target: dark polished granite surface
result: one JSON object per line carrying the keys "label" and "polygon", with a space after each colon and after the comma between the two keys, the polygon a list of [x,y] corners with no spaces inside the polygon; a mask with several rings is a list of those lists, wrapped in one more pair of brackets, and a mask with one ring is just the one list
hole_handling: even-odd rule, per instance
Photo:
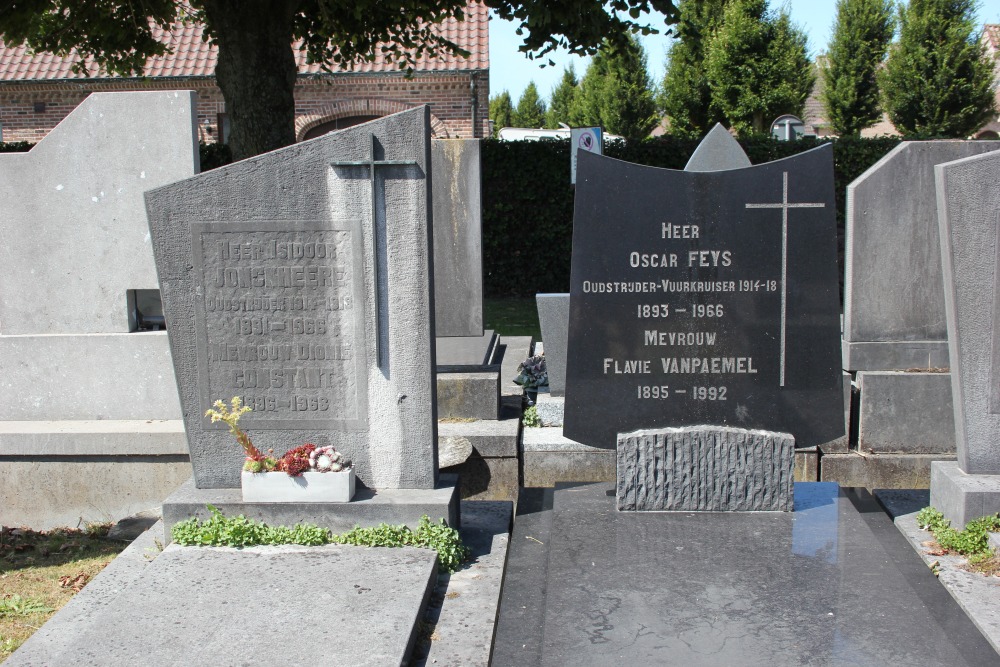
{"label": "dark polished granite surface", "polygon": [[491,665],[680,665],[684,667],[742,665],[997,665],[1000,658],[911,548],[876,501],[865,490],[841,489],[834,483],[796,484],[794,513],[618,513],[614,508],[613,484],[602,483],[522,490],[513,531]]}

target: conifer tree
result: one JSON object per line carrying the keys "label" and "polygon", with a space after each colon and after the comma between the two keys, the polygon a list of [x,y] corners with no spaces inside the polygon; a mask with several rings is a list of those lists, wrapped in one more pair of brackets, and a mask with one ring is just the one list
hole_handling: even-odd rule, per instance
{"label": "conifer tree", "polygon": [[876,73],[885,57],[894,32],[893,7],[891,0],[838,0],[836,20],[828,54],[828,63],[823,72],[823,101],[833,131],[840,136],[859,135],[861,130],[874,124],[881,118]]}
{"label": "conifer tree", "polygon": [[706,74],[712,97],[712,104],[741,135],[766,132],[771,121],[783,114],[802,116],[805,102],[815,81],[815,75],[807,55],[805,34],[791,24],[789,16],[784,10],[775,13],[768,9],[768,0],[731,0],[726,7],[721,25],[710,42],[706,62]]}
{"label": "conifer tree", "polygon": [[531,80],[525,88],[514,110],[512,120],[515,127],[528,128],[542,128],[545,122],[546,107],[544,102],[540,97],[535,83]]}
{"label": "conifer tree", "polygon": [[674,31],[678,39],[670,49],[661,91],[660,103],[670,121],[670,132],[679,136],[701,137],[717,122],[722,120],[721,115],[711,110],[711,93],[705,76],[704,63],[711,38],[721,23],[725,6],[728,0],[681,0],[678,4],[679,22]]}
{"label": "conifer tree", "polygon": [[576,75],[574,66],[571,62],[568,67],[563,70],[562,78],[552,92],[546,116],[546,127],[553,129],[559,128],[559,123],[571,124],[571,112],[578,90],[579,82]]}
{"label": "conifer tree", "polygon": [[898,18],[900,29],[899,41],[891,47],[886,65],[878,77],[884,109],[898,130],[905,135],[963,138],[970,135],[985,122],[994,109],[993,66],[976,31],[975,0],[910,0],[909,6],[900,7]]}
{"label": "conifer tree", "polygon": [[644,49],[634,36],[630,36],[627,44],[619,48],[607,42],[593,58],[582,80],[572,115],[574,125],[601,126],[607,131],[628,138],[645,138],[659,121],[654,94],[647,67],[647,59]]}
{"label": "conifer tree", "polygon": [[508,91],[504,91],[490,99],[489,104],[489,118],[493,123],[493,137],[497,137],[499,130],[503,128],[512,126],[513,108],[512,100]]}

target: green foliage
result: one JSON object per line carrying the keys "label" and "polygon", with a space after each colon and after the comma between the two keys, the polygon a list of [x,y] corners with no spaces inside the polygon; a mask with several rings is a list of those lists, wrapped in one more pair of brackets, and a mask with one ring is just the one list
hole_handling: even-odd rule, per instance
{"label": "green foliage", "polygon": [[537,412],[537,407],[533,405],[525,409],[522,416],[522,424],[526,427],[533,428],[541,426],[541,420]]}
{"label": "green foliage", "polygon": [[563,72],[562,78],[552,92],[548,109],[546,113],[546,127],[554,129],[559,127],[559,123],[569,124],[571,120],[571,111],[575,103],[579,83],[572,62]]}
{"label": "green foliage", "polygon": [[941,512],[930,506],[919,511],[916,518],[919,527],[930,531],[943,549],[970,557],[970,562],[981,562],[993,555],[989,545],[988,533],[1000,530],[1000,514],[983,517],[968,522],[962,531],[954,529]]}
{"label": "green foliage", "polygon": [[512,120],[514,127],[527,128],[541,128],[545,125],[546,106],[540,97],[536,86],[532,80],[525,88],[514,110]]}
{"label": "green foliage", "polygon": [[20,142],[0,142],[0,153],[7,152],[28,152],[35,144],[28,142],[22,141]]}
{"label": "green foliage", "polygon": [[579,126],[602,126],[606,131],[628,138],[644,138],[659,121],[648,71],[646,54],[642,46],[634,36],[630,36],[622,46],[608,41],[593,58],[582,78],[578,95],[571,109],[572,124]]}
{"label": "green foliage", "polygon": [[771,121],[783,114],[802,116],[805,102],[816,80],[806,52],[806,34],[793,26],[786,11],[775,13],[769,10],[767,0],[731,0],[726,7],[722,22],[710,44],[706,60],[706,75],[712,97],[712,104],[742,136],[766,132]]}
{"label": "green foliage", "polygon": [[876,71],[884,59],[894,32],[893,5],[891,0],[838,0],[836,21],[833,36],[829,45],[828,64],[823,73],[823,85],[822,98],[834,133],[843,136],[860,134],[861,130],[872,125],[881,118],[876,77]]}
{"label": "green foliage", "polygon": [[[423,57],[444,54],[469,55],[437,28],[441,21],[464,18],[468,0],[297,0],[293,2],[212,0],[122,2],[118,0],[19,0],[0,9],[0,36],[9,47],[25,44],[33,50],[78,57],[77,69],[100,74],[87,60],[113,75],[141,74],[148,56],[163,54],[168,48],[153,37],[154,25],[168,31],[175,22],[197,22],[205,26],[205,36],[219,47],[216,75],[228,108],[233,109],[231,139],[234,155],[241,159],[295,142],[294,121],[295,49],[304,54],[308,62],[347,68],[379,58],[408,71]],[[657,32],[641,17],[653,11],[665,13],[671,21],[675,11],[672,0],[618,0],[607,7],[602,0],[548,0],[544,3],[515,0],[489,0],[488,4],[500,18],[518,21],[524,41],[519,49],[529,57],[539,57],[560,46],[579,54],[593,53],[606,37],[621,43],[634,29],[646,34]]]}
{"label": "green foliage", "polygon": [[228,144],[216,143],[207,144],[203,142],[199,144],[200,166],[201,173],[207,171],[232,163],[233,159],[231,147]]}
{"label": "green foliage", "polygon": [[514,113],[512,101],[508,91],[504,90],[502,93],[490,99],[489,104],[489,118],[493,123],[493,136],[496,137],[500,129],[507,127],[513,127],[513,115]]}
{"label": "green foliage", "polygon": [[334,543],[374,547],[396,547],[407,546],[434,549],[437,553],[440,567],[450,573],[456,571],[469,556],[469,550],[461,541],[458,531],[448,526],[442,518],[437,524],[433,522],[425,515],[420,518],[417,530],[413,531],[406,525],[392,526],[384,523],[375,527],[363,528],[357,527],[346,533],[331,537]]}
{"label": "green foliage", "polygon": [[31,598],[25,598],[18,594],[14,594],[0,598],[0,617],[28,616],[34,614],[51,612],[53,609],[45,605],[42,601]]}
{"label": "green foliage", "polygon": [[211,515],[208,519],[201,521],[194,517],[176,524],[172,527],[171,534],[173,541],[183,546],[215,546],[246,547],[260,545],[297,544],[312,546],[327,544],[330,540],[330,531],[313,525],[301,524],[291,527],[272,527],[241,515],[234,517],[224,517],[218,508],[208,505]]}
{"label": "green foliage", "polygon": [[909,5],[899,7],[900,41],[890,49],[888,61],[878,76],[884,109],[899,131],[907,135],[930,137],[963,138],[970,135],[986,121],[993,110],[995,100],[993,94],[993,65],[983,44],[975,33],[975,0],[911,0]]}
{"label": "green foliage", "polygon": [[[569,141],[528,142],[485,141],[482,148],[484,286],[487,297],[531,297],[540,292],[568,292],[569,288],[573,203],[573,190],[569,183]],[[843,239],[846,186],[901,142],[899,138],[862,139],[848,137],[833,141],[839,238]],[[609,143],[605,149],[605,155],[640,164],[682,170],[700,140],[668,135],[647,140]],[[779,142],[766,137],[741,138],[740,143],[754,164],[789,156],[820,145],[822,141],[807,139],[794,142]]]}
{"label": "green foliage", "polygon": [[670,133],[687,138],[699,138],[724,118],[717,112],[711,109],[711,94],[705,74],[705,62],[710,42],[722,19],[727,0],[680,0],[678,5],[679,22],[675,30],[677,38],[670,50],[661,91],[660,105],[670,120]]}
{"label": "green foliage", "polygon": [[358,527],[339,535],[311,524],[297,524],[293,526],[272,526],[249,519],[244,516],[226,517],[215,507],[207,505],[212,515],[203,522],[194,517],[174,525],[171,531],[172,541],[185,546],[210,546],[247,547],[261,545],[273,545],[294,544],[308,546],[318,546],[331,543],[384,547],[409,546],[436,550],[441,568],[453,573],[469,555],[469,550],[461,541],[458,531],[447,526],[443,519],[434,524],[425,514],[419,521],[417,530],[413,531],[405,525],[391,526],[384,524],[369,528]]}

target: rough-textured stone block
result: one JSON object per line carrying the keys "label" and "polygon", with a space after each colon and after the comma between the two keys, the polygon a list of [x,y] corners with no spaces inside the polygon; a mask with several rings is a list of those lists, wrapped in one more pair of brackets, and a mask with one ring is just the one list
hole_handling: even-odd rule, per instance
{"label": "rough-textured stone block", "polygon": [[485,372],[437,374],[436,378],[438,409],[438,419],[463,419],[494,420],[498,418],[500,403],[500,385],[499,370]]}
{"label": "rough-textured stone block", "polygon": [[873,454],[865,456],[854,452],[845,454],[824,454],[820,461],[820,481],[836,482],[845,487],[857,486],[872,489],[927,489],[930,484],[930,472],[932,461],[952,460],[954,455],[940,454]]}
{"label": "rough-textured stone block", "polygon": [[543,341],[545,345],[546,368],[548,372],[550,393],[554,396],[564,396],[566,387],[566,359],[568,339],[569,301],[570,297],[568,293],[555,293],[551,294],[536,294],[536,302]]}
{"label": "rough-textured stone block", "polygon": [[930,478],[930,504],[943,513],[945,517],[951,521],[953,526],[960,527],[974,519],[1000,512],[1000,475],[982,474],[968,474],[961,470],[960,465],[954,461],[936,461],[931,464]]}
{"label": "rough-textured stone block", "polygon": [[648,511],[669,510],[692,511],[791,511],[793,507],[794,438],[790,434],[712,426],[643,430],[619,434],[617,446],[617,505],[621,511]]}
{"label": "rough-textured stone block", "polygon": [[860,390],[859,449],[866,453],[891,454],[955,454],[954,415],[951,397],[951,378],[949,373],[909,373],[884,371],[880,372],[858,372],[858,381]]}

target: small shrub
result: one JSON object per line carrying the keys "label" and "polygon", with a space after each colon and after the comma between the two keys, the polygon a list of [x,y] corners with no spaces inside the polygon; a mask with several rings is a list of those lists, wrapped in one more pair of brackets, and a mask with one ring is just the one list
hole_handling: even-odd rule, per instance
{"label": "small shrub", "polygon": [[523,413],[522,420],[523,425],[530,428],[539,427],[541,426],[541,420],[537,411],[537,407],[533,405],[525,409]]}

